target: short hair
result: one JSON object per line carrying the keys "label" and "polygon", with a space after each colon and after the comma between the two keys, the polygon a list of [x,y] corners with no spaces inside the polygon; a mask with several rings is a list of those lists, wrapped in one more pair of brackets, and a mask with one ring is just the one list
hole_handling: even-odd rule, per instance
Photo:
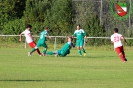
{"label": "short hair", "polygon": [[32,28],[32,26],[28,24],[26,27],[27,28]]}
{"label": "short hair", "polygon": [[77,26],[81,27],[80,23],[79,25],[78,23]]}
{"label": "short hair", "polygon": [[45,28],[44,26],[44,29],[48,29],[47,25]]}
{"label": "short hair", "polygon": [[118,28],[114,28],[114,32],[118,33]]}

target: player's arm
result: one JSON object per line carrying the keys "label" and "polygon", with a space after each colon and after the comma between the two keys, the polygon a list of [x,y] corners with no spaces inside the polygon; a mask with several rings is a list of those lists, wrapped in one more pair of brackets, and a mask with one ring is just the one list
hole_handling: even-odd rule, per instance
{"label": "player's arm", "polygon": [[88,41],[86,34],[87,33],[83,30],[82,30],[84,37],[85,42],[87,43]]}
{"label": "player's arm", "polygon": [[114,43],[112,40],[111,43]]}
{"label": "player's arm", "polygon": [[19,36],[19,40],[21,43],[22,39],[23,31]]}
{"label": "player's arm", "polygon": [[51,37],[47,34],[45,37],[49,39],[51,39]]}
{"label": "player's arm", "polygon": [[127,44],[127,43],[126,39],[122,36],[121,35],[121,39]]}
{"label": "player's arm", "polygon": [[76,37],[76,34],[73,34],[72,37]]}
{"label": "player's arm", "polygon": [[111,37],[111,43],[115,44],[114,43],[114,39],[112,35]]}
{"label": "player's arm", "polygon": [[76,30],[73,35],[72,36],[72,37],[76,37]]}
{"label": "player's arm", "polygon": [[47,31],[45,34],[45,36],[46,38],[51,39],[51,38],[48,33]]}

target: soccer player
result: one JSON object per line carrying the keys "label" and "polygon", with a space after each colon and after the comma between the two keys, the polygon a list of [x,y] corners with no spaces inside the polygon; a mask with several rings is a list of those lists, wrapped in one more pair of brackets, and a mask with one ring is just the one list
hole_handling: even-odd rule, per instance
{"label": "soccer player", "polygon": [[120,34],[118,33],[118,29],[116,28],[114,28],[114,33],[111,37],[111,41],[114,45],[114,47],[121,60],[124,62],[128,61],[127,60],[125,56],[125,54],[121,40],[122,39],[127,45],[127,42],[125,38]]}
{"label": "soccer player", "polygon": [[30,31],[32,27],[31,25],[27,25],[26,30],[21,33],[20,36],[19,41],[22,41],[22,36],[23,34],[26,38],[26,41],[32,49],[31,52],[28,52],[28,56],[32,56],[30,55],[35,51],[37,51],[40,57],[41,56],[42,56],[38,48],[37,47],[35,42],[34,42]]}
{"label": "soccer player", "polygon": [[46,55],[51,55],[55,54],[55,56],[59,56],[57,55],[64,57],[68,54],[70,54],[70,49],[75,46],[73,45],[72,40],[73,40],[72,37],[68,37],[68,42],[66,43],[65,44],[61,49],[53,52],[47,52]]}
{"label": "soccer player", "polygon": [[46,38],[52,39],[50,38],[52,37],[48,36],[48,32],[46,31],[48,31],[48,27],[44,27],[44,30],[40,33],[40,37],[38,41],[37,46],[38,48],[42,46],[43,48],[44,46],[44,50],[42,54],[43,55],[45,55],[47,50]]}
{"label": "soccer player", "polygon": [[[76,29],[74,33],[75,34],[71,35],[76,37],[76,44],[78,51],[79,55],[82,56],[82,53],[83,51],[85,57],[86,53],[86,52],[83,46],[84,46],[84,38],[88,38],[86,36],[86,34],[84,30],[80,28],[80,25],[77,25],[77,31]],[[81,51],[82,51],[82,52],[81,52]]]}

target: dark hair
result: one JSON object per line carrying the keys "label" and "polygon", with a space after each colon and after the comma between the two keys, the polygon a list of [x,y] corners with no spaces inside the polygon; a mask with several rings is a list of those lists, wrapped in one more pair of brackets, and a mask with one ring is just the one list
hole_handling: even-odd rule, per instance
{"label": "dark hair", "polygon": [[45,28],[44,26],[44,29],[48,29],[47,25]]}
{"label": "dark hair", "polygon": [[79,25],[78,23],[77,26],[81,27],[80,23]]}
{"label": "dark hair", "polygon": [[114,28],[114,32],[118,33],[118,28]]}
{"label": "dark hair", "polygon": [[27,25],[26,28],[32,28],[32,26],[31,25]]}

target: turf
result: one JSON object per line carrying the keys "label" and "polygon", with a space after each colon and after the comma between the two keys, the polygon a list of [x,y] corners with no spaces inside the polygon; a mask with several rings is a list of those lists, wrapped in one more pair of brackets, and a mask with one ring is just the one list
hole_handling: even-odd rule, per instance
{"label": "turf", "polygon": [[36,52],[30,57],[27,56],[27,52],[31,50],[30,49],[18,48],[0,48],[0,88],[132,88],[133,86],[133,66],[132,51],[128,50],[126,53],[128,61],[129,62],[123,63],[122,62],[114,51],[110,50],[87,50],[87,56],[83,57],[78,56],[77,51],[75,49],[71,51],[71,54],[65,57],[53,57],[55,56],[39,57]]}

